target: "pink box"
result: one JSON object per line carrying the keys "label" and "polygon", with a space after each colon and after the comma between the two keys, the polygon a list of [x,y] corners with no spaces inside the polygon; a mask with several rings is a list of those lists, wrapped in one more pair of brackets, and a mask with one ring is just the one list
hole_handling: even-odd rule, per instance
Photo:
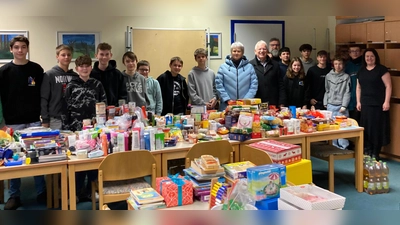
{"label": "pink box", "polygon": [[295,145],[287,143],[277,141],[273,140],[265,140],[263,141],[258,142],[254,143],[248,145],[251,146],[251,147],[265,151],[269,154],[273,162],[286,165],[294,163],[301,161],[301,148],[299,145]]}
{"label": "pink box", "polygon": [[181,193],[177,193],[179,192],[179,188],[177,184],[172,181],[169,177],[160,177],[156,178],[156,189],[164,198],[167,207],[171,207],[178,206],[179,204],[179,198],[181,198],[181,205],[185,205],[192,204],[193,202],[193,188],[192,183],[188,180],[185,179],[181,176],[177,177],[180,178],[184,183],[181,187]]}

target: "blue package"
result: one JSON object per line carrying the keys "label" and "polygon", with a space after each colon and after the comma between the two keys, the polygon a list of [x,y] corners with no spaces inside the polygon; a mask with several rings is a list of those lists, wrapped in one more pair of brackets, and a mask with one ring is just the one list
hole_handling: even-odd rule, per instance
{"label": "blue package", "polygon": [[278,210],[278,198],[271,198],[273,199],[269,199],[258,201],[256,201],[255,207],[259,210]]}
{"label": "blue package", "polygon": [[280,171],[278,167],[274,166],[266,165],[262,165],[264,166],[259,166],[248,168],[247,169],[248,191],[253,197],[256,201],[262,201],[260,200],[275,198],[280,196]]}
{"label": "blue package", "polygon": [[22,165],[23,164],[22,160],[17,160],[19,161],[5,161],[4,164],[6,166],[15,166]]}

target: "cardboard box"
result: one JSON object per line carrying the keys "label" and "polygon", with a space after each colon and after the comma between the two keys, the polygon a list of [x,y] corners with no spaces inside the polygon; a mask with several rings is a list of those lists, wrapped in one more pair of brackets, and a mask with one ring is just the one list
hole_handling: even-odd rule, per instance
{"label": "cardboard box", "polygon": [[292,164],[286,166],[286,179],[295,185],[308,184],[312,183],[312,166],[311,161],[306,159],[302,159],[301,161],[296,163]]}
{"label": "cardboard box", "polygon": [[251,139],[251,134],[242,134],[230,133],[229,135],[229,139],[232,140],[236,140],[241,142]]}
{"label": "cardboard box", "polygon": [[287,143],[277,141],[273,140],[266,140],[258,142],[250,144],[249,145],[249,146],[265,151],[269,154],[273,162],[285,165],[287,165],[298,162],[301,160],[301,148],[299,145],[295,145]]}
{"label": "cardboard box", "polygon": [[249,161],[243,161],[245,162],[240,162],[225,164],[223,166],[225,170],[227,176],[233,179],[247,178],[247,168],[253,167],[257,166],[256,165]]}
{"label": "cardboard box", "polygon": [[[183,178],[184,177],[180,176],[179,177],[184,184],[179,187],[178,186],[177,184],[172,181],[169,177],[160,177],[156,178],[156,189],[164,198],[167,207],[172,207],[181,205],[185,205],[192,204],[193,202],[193,189],[192,182]],[[181,202],[178,200],[181,199]]]}
{"label": "cardboard box", "polygon": [[247,177],[248,191],[256,201],[261,201],[267,199],[278,198],[279,196],[280,188],[281,184],[280,179],[280,168],[276,166],[262,165],[264,166],[258,166],[247,169]]}
{"label": "cardboard box", "polygon": [[290,204],[301,209],[308,210],[331,210],[340,209],[344,207],[345,202],[345,198],[341,196],[319,187],[312,185],[306,185],[294,186],[282,188],[280,194],[280,198]]}

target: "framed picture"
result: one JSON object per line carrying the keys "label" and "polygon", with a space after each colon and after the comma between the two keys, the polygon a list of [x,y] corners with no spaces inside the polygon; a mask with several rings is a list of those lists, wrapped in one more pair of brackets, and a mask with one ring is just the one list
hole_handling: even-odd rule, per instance
{"label": "framed picture", "polygon": [[72,59],[73,61],[79,56],[84,55],[88,55],[93,59],[91,60],[96,60],[95,57],[95,53],[97,45],[100,43],[100,32],[63,32],[59,31],[58,33],[57,31],[57,45],[64,44],[71,46],[73,49],[73,54]]}
{"label": "framed picture", "polygon": [[210,38],[209,42],[207,39],[207,41],[209,48],[210,55],[210,59],[221,59],[222,57],[222,33],[210,33]]}
{"label": "framed picture", "polygon": [[[22,35],[28,38],[28,31],[1,31],[0,29],[0,63],[7,63],[13,60],[13,55],[10,51],[10,43],[13,37],[14,38],[15,36]],[[26,55],[27,59],[29,59],[29,54]]]}

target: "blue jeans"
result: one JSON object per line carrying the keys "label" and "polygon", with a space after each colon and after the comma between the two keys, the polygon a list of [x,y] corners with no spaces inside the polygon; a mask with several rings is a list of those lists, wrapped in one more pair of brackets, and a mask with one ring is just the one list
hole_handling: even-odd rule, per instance
{"label": "blue jeans", "polygon": [[[341,114],[340,110],[341,106],[328,104],[327,106],[327,110],[330,111],[332,111],[332,119],[335,119],[335,116],[344,116],[349,117],[349,113],[347,109],[343,112]],[[349,141],[346,139],[336,139],[332,141],[332,144],[336,147],[342,149],[346,149],[349,145]]]}
{"label": "blue jeans", "polygon": [[[9,193],[11,197],[19,197],[20,195],[21,180],[22,179],[19,178],[15,179],[11,179]],[[37,195],[41,194],[46,191],[46,186],[44,176],[34,176],[35,186],[35,190],[36,188]],[[41,125],[40,121],[32,123],[27,124],[7,125],[7,126],[12,128],[14,131],[21,130],[30,127],[42,126]]]}

